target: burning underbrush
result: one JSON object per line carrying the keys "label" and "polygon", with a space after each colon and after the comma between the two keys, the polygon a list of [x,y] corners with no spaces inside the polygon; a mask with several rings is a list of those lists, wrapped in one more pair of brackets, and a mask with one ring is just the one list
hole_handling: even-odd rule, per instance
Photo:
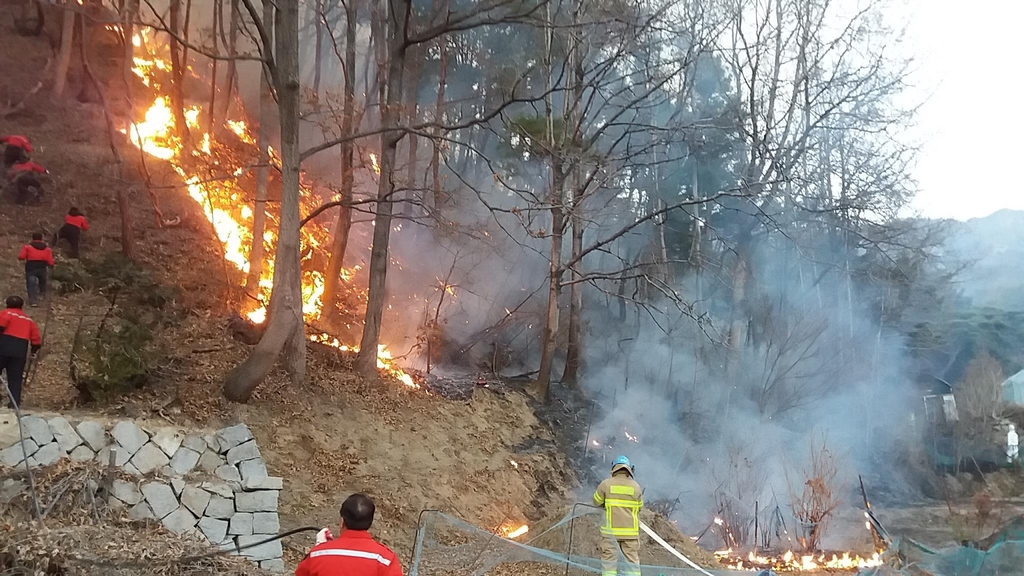
{"label": "burning underbrush", "polygon": [[[132,37],[135,53],[133,71],[151,93],[151,103],[133,122],[120,129],[141,152],[143,165],[149,158],[166,162],[183,182],[191,199],[199,206],[218,238],[223,259],[235,269],[239,282],[252,272],[253,264],[250,260],[256,205],[254,194],[260,157],[256,137],[245,118],[226,118],[218,124],[210,120],[208,106],[188,105],[180,116],[172,109],[170,60],[165,47],[154,41],[148,29]],[[365,308],[366,296],[360,265],[342,269],[338,310],[323,311],[323,297],[330,231],[318,221],[311,221],[301,228],[303,310],[307,323],[314,326],[329,317],[333,326],[343,326],[349,334],[358,334],[359,311]],[[264,323],[273,279],[273,256],[276,244],[279,216],[273,209],[280,195],[279,161],[275,150],[268,146],[270,165],[266,207],[267,224],[261,237],[265,256],[259,264],[256,289],[250,286],[240,311],[248,320],[256,324]],[[382,344],[378,349],[378,368],[411,388],[421,387],[413,377],[397,366],[391,350]],[[301,187],[301,210],[308,214],[322,203],[337,198],[303,176]],[[313,329],[310,340],[347,352],[358,352],[358,346],[346,338]],[[376,167],[376,159],[371,153],[367,159],[371,167]],[[177,126],[183,118],[186,126]]]}

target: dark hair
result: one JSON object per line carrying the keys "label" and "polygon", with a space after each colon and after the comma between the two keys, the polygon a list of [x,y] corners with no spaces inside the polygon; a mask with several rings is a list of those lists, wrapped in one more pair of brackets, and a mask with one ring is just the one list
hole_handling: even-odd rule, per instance
{"label": "dark hair", "polygon": [[81,216],[82,214],[78,208],[76,207],[71,207],[68,212],[70,216]]}
{"label": "dark hair", "polygon": [[32,240],[35,241],[42,241],[43,239],[43,234],[38,232],[32,234]]}
{"label": "dark hair", "polygon": [[374,518],[375,506],[372,500],[366,494],[358,493],[350,496],[343,502],[340,512],[345,528],[353,530],[368,530],[371,526]]}
{"label": "dark hair", "polygon": [[19,296],[10,296],[6,298],[6,308],[14,308],[18,309],[23,308],[24,304],[24,300]]}

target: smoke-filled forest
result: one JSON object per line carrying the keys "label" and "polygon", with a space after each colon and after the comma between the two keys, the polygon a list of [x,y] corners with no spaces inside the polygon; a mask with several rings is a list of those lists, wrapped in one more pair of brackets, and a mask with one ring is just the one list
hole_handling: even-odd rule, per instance
{"label": "smoke-filled forest", "polygon": [[[867,504],[869,491],[891,504],[953,497],[931,459],[948,458],[943,472],[958,477],[993,431],[1015,417],[1003,412],[1002,379],[1021,368],[1013,290],[991,279],[1007,266],[981,258],[984,226],[962,226],[918,217],[915,169],[917,92],[913,54],[903,44],[905,22],[890,0],[78,0],[77,5],[26,2],[19,31],[33,18],[51,45],[46,90],[56,101],[79,89],[77,100],[98,106],[106,178],[131,185],[114,203],[117,249],[130,262],[147,234],[204,229],[219,241],[211,272],[231,287],[223,294],[234,315],[229,329],[246,335],[228,367],[204,384],[232,403],[255,403],[281,386],[299,388],[320,377],[323,350],[352,354],[354,372],[367,379],[396,378],[406,390],[438,395],[444,387],[514,381],[550,427],[583,482],[575,495],[590,501],[590,481],[627,453],[645,490],[646,503],[677,522],[683,532],[703,535],[710,528],[722,549],[841,546],[853,529],[846,526],[824,535],[841,501]],[[169,198],[181,189],[206,220],[191,223]],[[140,208],[161,232],[145,233],[136,239]],[[971,285],[968,272],[980,257],[986,280]],[[951,417],[942,397],[956,397],[960,417]]]}

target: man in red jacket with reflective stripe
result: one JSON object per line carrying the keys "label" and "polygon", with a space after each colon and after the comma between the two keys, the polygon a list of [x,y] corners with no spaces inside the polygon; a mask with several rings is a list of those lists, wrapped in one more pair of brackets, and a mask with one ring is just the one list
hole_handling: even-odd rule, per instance
{"label": "man in red jacket with reflective stripe", "polygon": [[38,325],[22,311],[24,300],[18,296],[11,296],[6,299],[6,309],[0,311],[0,372],[4,372],[9,390],[8,407],[13,408],[15,403],[20,407],[21,402],[22,380],[29,350],[34,354],[39,350],[42,344]]}
{"label": "man in red jacket with reflective stripe", "polygon": [[377,543],[367,531],[372,524],[375,510],[374,502],[364,494],[354,494],[345,500],[341,508],[341,531],[338,538],[330,539],[330,533],[325,529],[321,534],[326,533],[327,541],[318,544],[312,548],[309,555],[297,566],[295,576],[403,576],[398,557],[384,545]]}

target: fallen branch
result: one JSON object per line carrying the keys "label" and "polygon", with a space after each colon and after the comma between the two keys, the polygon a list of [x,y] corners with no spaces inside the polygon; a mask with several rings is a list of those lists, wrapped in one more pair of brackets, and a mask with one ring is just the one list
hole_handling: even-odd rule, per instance
{"label": "fallen branch", "polygon": [[0,116],[5,118],[13,115],[21,111],[25,108],[26,102],[42,88],[44,82],[39,81],[34,88],[27,93],[18,104],[12,106],[8,102],[8,107],[2,112],[0,112]]}

